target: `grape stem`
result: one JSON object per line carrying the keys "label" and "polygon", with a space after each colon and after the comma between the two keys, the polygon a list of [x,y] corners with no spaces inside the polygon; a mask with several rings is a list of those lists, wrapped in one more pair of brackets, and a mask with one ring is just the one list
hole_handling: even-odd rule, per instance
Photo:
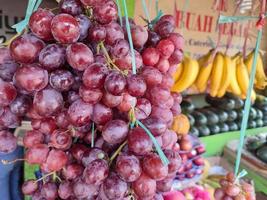
{"label": "grape stem", "polygon": [[108,53],[107,49],[106,49],[104,44],[102,40],[98,45],[97,50],[98,54],[101,48],[101,50],[102,50],[106,59],[110,69],[112,69],[112,68],[118,71],[125,76],[127,76],[128,72],[127,71],[123,71],[118,68],[114,63],[110,57]]}
{"label": "grape stem", "polygon": [[3,165],[7,165],[15,163],[19,161],[25,161],[25,159],[21,158],[20,159],[16,159],[12,161],[4,160],[2,159],[1,161]]}
{"label": "grape stem", "polygon": [[111,157],[109,161],[109,165],[111,165],[113,161],[121,152],[123,148],[127,143],[127,139],[126,141],[119,146],[119,147],[114,153]]}
{"label": "grape stem", "polygon": [[55,171],[54,171],[52,172],[51,172],[43,176],[35,181],[35,183],[39,183],[38,182],[43,180],[52,175],[53,177],[53,181],[56,181],[57,178],[60,182],[62,182],[61,178],[58,176],[57,175]]}

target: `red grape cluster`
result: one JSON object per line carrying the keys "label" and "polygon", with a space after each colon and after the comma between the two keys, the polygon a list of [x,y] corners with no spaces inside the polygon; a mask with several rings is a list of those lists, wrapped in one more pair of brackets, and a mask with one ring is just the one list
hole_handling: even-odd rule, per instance
{"label": "red grape cluster", "polygon": [[[28,118],[31,122],[33,130],[26,132],[23,141],[26,150],[25,159],[28,163],[39,165],[43,176],[40,180],[27,180],[22,187],[23,194],[32,196],[32,200],[45,199],[121,200],[132,196],[139,200],[162,199],[161,193],[170,190],[171,185],[181,164],[181,158],[175,147],[177,140],[177,135],[171,128],[173,117],[180,112],[181,95],[169,92],[173,82],[172,76],[173,70],[181,61],[183,56],[183,38],[179,33],[174,33],[175,21],[172,16],[166,15],[162,17],[148,30],[130,20],[130,27],[135,51],[131,51],[125,27],[125,18],[121,26],[118,22],[118,12],[116,4],[113,0],[62,0],[59,5],[60,14],[55,14],[46,9],[39,9],[30,16],[29,27],[30,32],[19,36],[12,41],[9,48],[0,48],[0,124],[0,151],[8,152],[15,148],[12,134],[5,129],[18,127],[22,119]],[[144,129],[137,126],[130,128],[130,124],[134,124],[138,120],[145,125],[156,139],[169,161],[169,165],[164,165],[159,155],[155,153],[153,142]],[[133,53],[136,62],[137,74],[132,73],[132,59]]]}
{"label": "red grape cluster", "polygon": [[215,191],[214,196],[216,200],[256,200],[256,198],[254,188],[251,184],[248,183],[243,180],[237,181],[236,178],[233,173],[232,174],[231,172],[227,174],[226,177],[220,180],[220,184],[221,188],[217,188]]}
{"label": "red grape cluster", "polygon": [[182,160],[182,165],[178,171],[177,175],[177,179],[182,181],[186,179],[191,179],[202,174],[205,163],[204,164],[204,159],[202,156],[206,151],[204,145],[202,144],[201,143],[199,139],[193,136],[189,135],[185,135],[178,139],[178,143],[176,145],[177,150]]}

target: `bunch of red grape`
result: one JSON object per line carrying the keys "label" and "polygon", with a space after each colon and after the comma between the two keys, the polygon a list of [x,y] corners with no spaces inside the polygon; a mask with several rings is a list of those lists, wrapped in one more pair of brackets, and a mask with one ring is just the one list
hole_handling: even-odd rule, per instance
{"label": "bunch of red grape", "polygon": [[215,191],[214,196],[216,200],[256,200],[254,188],[251,184],[248,183],[243,180],[237,181],[236,178],[233,173],[231,173],[231,172],[227,174],[226,177],[220,180],[220,184],[221,188],[217,188]]}
{"label": "bunch of red grape", "polygon": [[206,151],[204,145],[200,142],[199,138],[195,137],[191,135],[185,135],[178,139],[178,143],[176,145],[177,150],[182,160],[182,165],[178,171],[177,175],[177,179],[182,181],[186,179],[191,179],[202,174],[205,163],[204,164],[204,159],[202,156]]}
{"label": "bunch of red grape", "polygon": [[[42,199],[79,199],[118,200],[133,197],[140,200],[162,199],[161,193],[168,191],[177,172],[181,165],[181,159],[179,154],[175,149],[177,138],[176,133],[170,129],[175,115],[180,114],[181,95],[169,92],[173,82],[172,73],[183,57],[183,47],[184,41],[181,35],[173,32],[175,28],[175,19],[169,15],[162,16],[158,21],[147,29],[129,20],[134,50],[131,51],[126,31],[125,17],[119,25],[117,4],[112,0],[62,0],[59,5],[59,14],[55,14],[47,9],[39,9],[30,16],[29,27],[29,32],[17,37],[11,42],[10,48],[0,48],[0,128],[4,130],[0,134],[0,151],[10,151],[15,148],[14,139],[7,129],[19,127],[21,119],[28,118],[31,122],[33,130],[26,132],[23,142],[26,149],[25,160],[31,164],[39,164],[43,176],[38,180],[28,180],[22,185],[22,190],[25,195],[31,195],[33,200]],[[152,140],[143,128],[136,126],[129,126],[139,121],[144,124],[154,136],[169,161],[169,165],[164,165],[160,157],[155,151]],[[135,59],[137,74],[132,73],[133,58]],[[8,139],[8,143],[3,142]]]}

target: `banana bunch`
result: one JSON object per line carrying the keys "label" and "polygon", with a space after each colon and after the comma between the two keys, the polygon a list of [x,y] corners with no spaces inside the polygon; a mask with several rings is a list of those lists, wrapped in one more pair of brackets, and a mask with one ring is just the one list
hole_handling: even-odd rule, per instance
{"label": "banana bunch", "polygon": [[174,73],[173,78],[175,83],[172,88],[172,92],[182,92],[192,86],[192,85],[195,81],[198,75],[199,71],[199,66],[198,61],[191,58],[187,56],[185,56],[184,59],[181,64],[179,64],[177,71]]}
{"label": "banana bunch", "polygon": [[[214,55],[214,51],[212,50],[205,55],[196,60],[186,56],[183,61],[178,67],[176,71],[173,76],[175,83],[172,89],[173,92],[182,92],[189,88],[196,88],[199,93],[202,93],[206,91],[209,92],[212,97],[222,97],[228,92],[232,93],[244,99],[247,97],[247,91],[249,84],[249,77],[251,72],[254,55],[254,50],[243,60],[243,55],[239,53],[231,57],[223,54],[219,52]],[[257,58],[257,62],[255,82],[255,87],[258,89],[264,89],[267,84],[267,78],[265,74],[262,59],[260,54]],[[255,91],[253,89],[252,93],[251,98],[254,101],[256,97]]]}
{"label": "banana bunch", "polygon": [[[264,89],[267,84],[267,78],[265,74],[264,69],[262,58],[260,54],[258,54],[257,59],[256,69],[255,82],[255,86],[256,88],[261,90]],[[255,51],[252,51],[246,58],[244,61],[247,67],[249,74],[251,73]]]}

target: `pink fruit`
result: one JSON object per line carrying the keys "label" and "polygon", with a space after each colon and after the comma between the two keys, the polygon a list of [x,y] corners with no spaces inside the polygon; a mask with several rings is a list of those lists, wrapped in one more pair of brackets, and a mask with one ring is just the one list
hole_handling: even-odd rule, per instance
{"label": "pink fruit", "polygon": [[163,194],[164,200],[186,200],[185,196],[180,192],[178,191],[173,191]]}

